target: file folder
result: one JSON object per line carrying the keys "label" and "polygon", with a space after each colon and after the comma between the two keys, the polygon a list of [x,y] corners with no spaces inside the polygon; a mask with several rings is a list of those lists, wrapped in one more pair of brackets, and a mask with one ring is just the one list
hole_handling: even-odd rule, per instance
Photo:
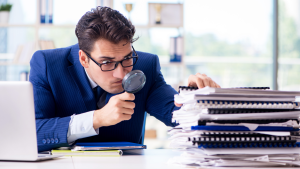
{"label": "file folder", "polygon": [[74,151],[85,150],[120,150],[137,149],[146,149],[146,145],[139,144],[130,142],[85,142],[87,143],[83,142],[81,143],[77,143],[73,146],[72,150]]}

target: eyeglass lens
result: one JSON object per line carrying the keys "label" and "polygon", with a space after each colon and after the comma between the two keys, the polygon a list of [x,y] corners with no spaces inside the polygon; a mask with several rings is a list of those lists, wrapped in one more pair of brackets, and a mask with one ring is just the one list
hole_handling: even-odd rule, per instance
{"label": "eyeglass lens", "polygon": [[[124,67],[129,67],[133,65],[136,59],[136,58],[129,57],[131,58],[124,59],[120,64]],[[115,65],[119,63],[117,62],[108,62],[110,63],[102,64],[101,66],[102,70],[110,70],[115,69],[116,66],[118,65]]]}

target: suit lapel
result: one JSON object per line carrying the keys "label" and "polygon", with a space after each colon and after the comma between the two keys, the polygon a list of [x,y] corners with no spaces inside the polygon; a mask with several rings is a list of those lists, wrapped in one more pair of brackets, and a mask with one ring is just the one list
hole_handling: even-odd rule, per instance
{"label": "suit lapel", "polygon": [[80,63],[79,61],[79,57],[78,53],[79,49],[78,44],[77,44],[72,47],[69,57],[68,55],[68,60],[72,63],[68,68],[69,72],[73,79],[75,84],[80,92],[81,96],[77,96],[80,97],[81,97],[84,103],[85,103],[86,111],[96,110],[96,101],[94,97],[93,91],[91,87],[87,76],[85,71],[83,67]]}

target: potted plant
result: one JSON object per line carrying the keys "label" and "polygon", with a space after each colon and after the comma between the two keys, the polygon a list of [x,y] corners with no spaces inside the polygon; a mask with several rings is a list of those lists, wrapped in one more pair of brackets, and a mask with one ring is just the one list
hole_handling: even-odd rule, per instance
{"label": "potted plant", "polygon": [[12,7],[12,4],[4,4],[0,5],[0,23],[8,23],[9,17],[9,13]]}

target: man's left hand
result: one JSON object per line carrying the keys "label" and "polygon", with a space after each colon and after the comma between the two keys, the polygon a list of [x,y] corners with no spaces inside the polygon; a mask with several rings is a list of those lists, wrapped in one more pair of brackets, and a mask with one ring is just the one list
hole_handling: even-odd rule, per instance
{"label": "man's left hand", "polygon": [[[191,87],[203,88],[208,86],[209,87],[220,88],[220,86],[209,77],[205,74],[202,74],[198,73],[194,75],[190,75],[188,79],[188,86]],[[181,107],[182,105],[183,104],[179,104],[175,102],[174,102],[177,107]]]}

